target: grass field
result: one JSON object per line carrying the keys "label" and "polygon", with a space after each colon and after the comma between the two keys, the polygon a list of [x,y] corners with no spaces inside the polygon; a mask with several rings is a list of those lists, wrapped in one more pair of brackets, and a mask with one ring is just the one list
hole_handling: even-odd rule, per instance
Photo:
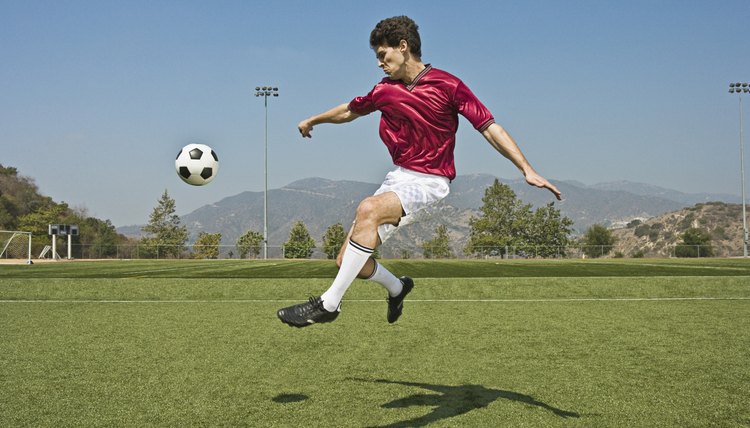
{"label": "grass field", "polygon": [[416,287],[405,303],[404,316],[394,325],[386,324],[385,292],[372,283],[357,281],[347,294],[340,317],[334,323],[293,330],[275,319],[276,309],[324,292],[336,270],[329,261],[152,261],[67,262],[18,266],[0,265],[0,426],[285,426],[400,427],[415,426],[522,427],[573,426],[602,427],[662,427],[750,426],[750,260],[634,260],[534,261],[382,261],[393,273],[414,276]]}

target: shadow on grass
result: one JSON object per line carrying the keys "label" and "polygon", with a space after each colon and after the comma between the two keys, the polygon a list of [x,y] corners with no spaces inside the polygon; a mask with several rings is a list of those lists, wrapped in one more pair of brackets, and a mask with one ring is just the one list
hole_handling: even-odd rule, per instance
{"label": "shadow on grass", "polygon": [[300,402],[308,399],[309,397],[303,394],[296,394],[287,393],[283,394],[280,394],[273,398],[272,401],[283,404]]}
{"label": "shadow on grass", "polygon": [[576,418],[581,417],[578,413],[557,408],[546,403],[537,400],[531,396],[510,391],[489,388],[479,385],[465,385],[457,386],[437,385],[424,383],[382,380],[351,379],[352,380],[417,387],[436,392],[438,394],[415,394],[383,404],[382,408],[404,408],[414,406],[428,406],[433,407],[431,412],[421,417],[397,422],[377,427],[379,428],[414,427],[424,426],[436,421],[449,418],[467,413],[473,410],[485,407],[499,399],[504,399],[539,407],[563,418]]}

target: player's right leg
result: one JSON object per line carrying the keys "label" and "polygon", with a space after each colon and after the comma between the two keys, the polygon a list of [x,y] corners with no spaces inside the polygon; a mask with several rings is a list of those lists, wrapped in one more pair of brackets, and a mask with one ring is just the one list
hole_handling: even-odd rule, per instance
{"label": "player's right leg", "polygon": [[284,322],[290,325],[301,327],[320,322],[329,322],[336,318],[340,309],[340,303],[345,292],[370,259],[375,247],[379,244],[378,226],[382,224],[397,224],[403,212],[398,196],[391,192],[365,198],[358,206],[354,225],[348,242],[341,258],[340,267],[336,277],[329,289],[318,298],[312,299],[308,302],[279,310],[276,315]]}

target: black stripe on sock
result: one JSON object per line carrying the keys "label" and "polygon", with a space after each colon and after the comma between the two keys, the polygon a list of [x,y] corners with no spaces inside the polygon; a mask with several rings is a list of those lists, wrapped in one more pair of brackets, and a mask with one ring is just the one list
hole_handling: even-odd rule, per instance
{"label": "black stripe on sock", "polygon": [[374,249],[361,245],[350,239],[349,244],[353,246],[355,248],[363,252],[371,254],[374,252]]}

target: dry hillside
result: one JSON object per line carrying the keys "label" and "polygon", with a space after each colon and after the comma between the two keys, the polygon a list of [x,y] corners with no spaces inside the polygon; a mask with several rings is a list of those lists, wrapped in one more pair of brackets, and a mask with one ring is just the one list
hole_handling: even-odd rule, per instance
{"label": "dry hillside", "polygon": [[715,256],[722,257],[742,256],[742,246],[742,207],[738,204],[728,204],[720,202],[711,202],[664,214],[644,221],[636,220],[630,222],[626,228],[618,229],[612,231],[617,240],[614,251],[621,253],[626,257],[630,257],[642,255],[648,257],[668,257],[673,255],[674,246],[682,243],[683,233],[690,228],[698,228],[708,231],[712,239],[711,243]]}

